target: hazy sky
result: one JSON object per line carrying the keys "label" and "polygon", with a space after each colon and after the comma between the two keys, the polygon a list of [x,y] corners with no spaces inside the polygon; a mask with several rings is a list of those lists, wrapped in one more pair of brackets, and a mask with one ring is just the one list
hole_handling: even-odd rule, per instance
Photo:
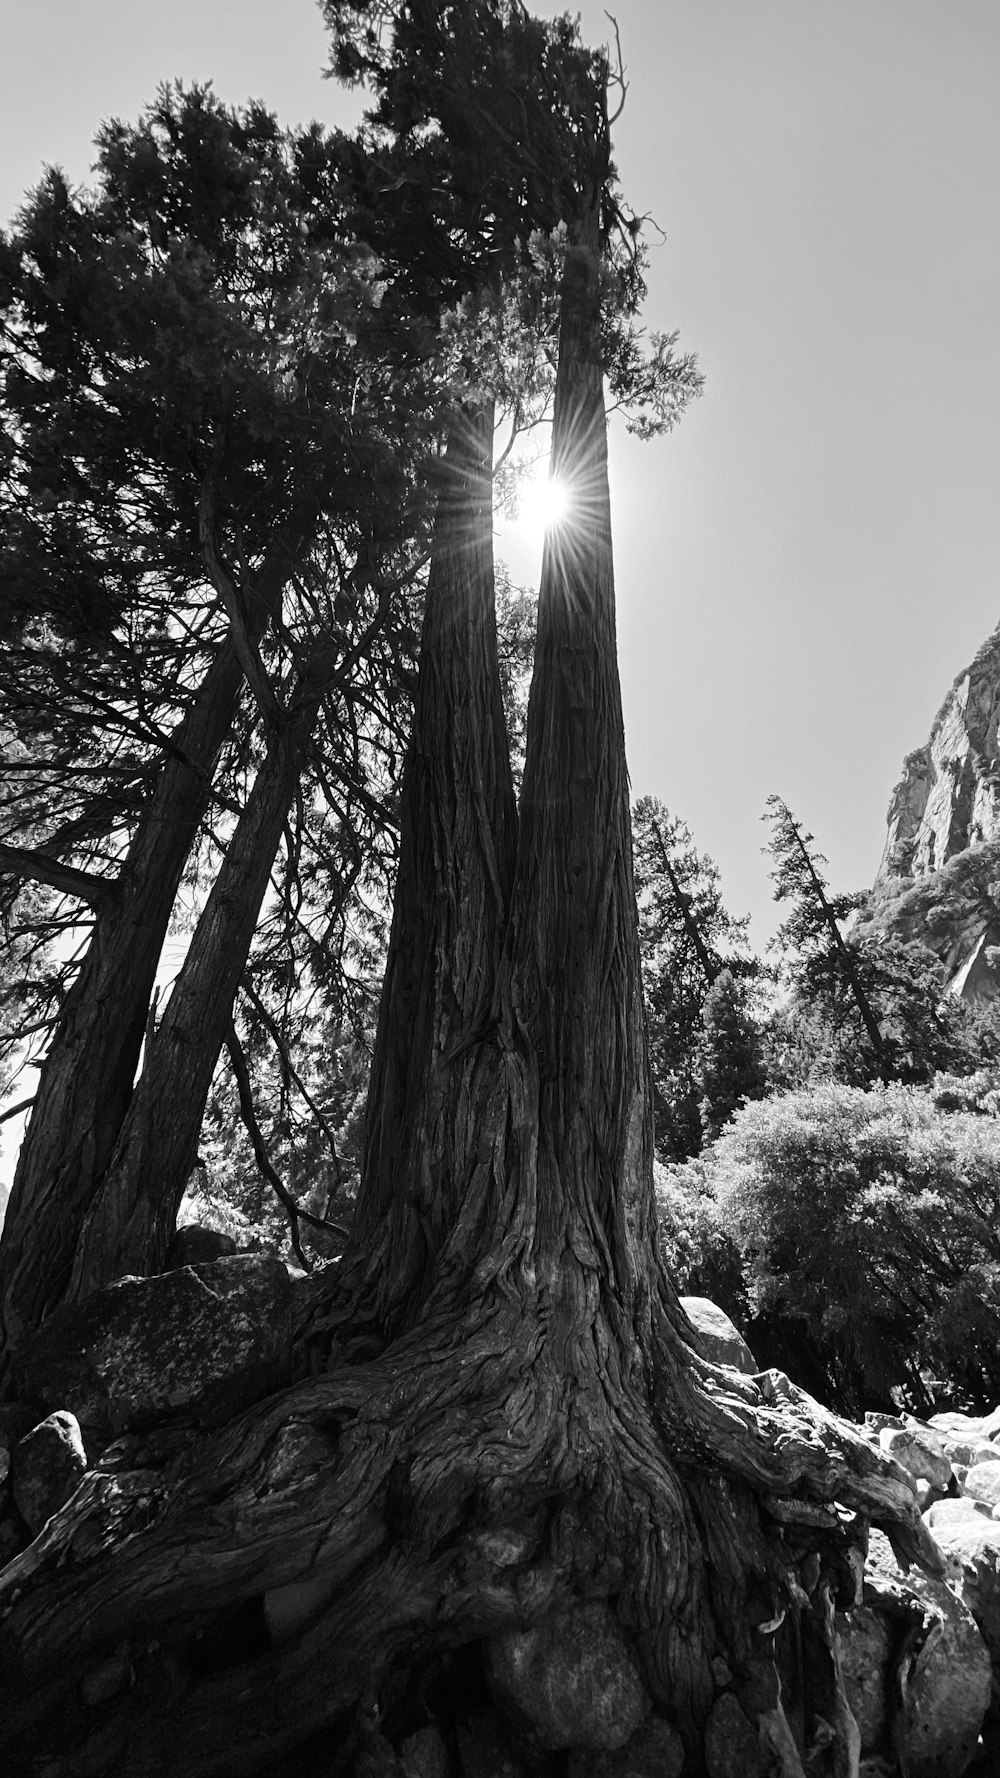
{"label": "hazy sky", "polygon": [[[766,794],[779,791],[815,832],[839,888],[870,883],[882,849],[885,809],[904,754],[922,741],[951,680],[1000,618],[1000,230],[1000,5],[997,0],[617,0],[630,91],[615,138],[624,191],[636,210],[653,214],[667,237],[650,262],[649,326],[679,329],[707,373],[707,391],[672,438],[642,447],[613,432],[612,468],[622,674],[633,790],[660,796],[719,862],[730,909],[751,912],[761,941],[773,925],[759,819]],[[355,104],[320,76],[327,45],[313,0],[0,0],[0,217],[7,220],[47,160],[86,180],[94,128],[107,115],[134,116],[162,79],[211,80],[227,102],[260,96],[287,121],[350,121]],[[508,530],[502,545],[518,578],[536,578],[536,554]],[[581,6],[585,35],[597,42],[609,33],[602,4]]]}

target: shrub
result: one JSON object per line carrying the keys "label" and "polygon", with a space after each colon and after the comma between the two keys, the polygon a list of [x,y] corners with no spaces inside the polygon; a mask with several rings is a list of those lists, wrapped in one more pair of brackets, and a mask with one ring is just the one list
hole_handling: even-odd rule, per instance
{"label": "shrub", "polygon": [[829,1084],[743,1107],[702,1162],[702,1188],[715,1199],[713,1215],[741,1254],[753,1322],[746,1335],[761,1361],[778,1363],[832,1405],[857,1415],[868,1407],[905,1404],[921,1410],[945,1400],[964,1406],[993,1404],[1000,1396],[1000,1124],[985,1111],[940,1110],[929,1091],[892,1085],[869,1091]]}

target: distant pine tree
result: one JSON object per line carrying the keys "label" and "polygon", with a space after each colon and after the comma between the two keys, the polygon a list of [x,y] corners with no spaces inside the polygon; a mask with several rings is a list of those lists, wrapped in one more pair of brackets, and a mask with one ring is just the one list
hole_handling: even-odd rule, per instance
{"label": "distant pine tree", "polygon": [[694,1075],[700,1094],[699,1109],[704,1143],[713,1141],[741,1104],[763,1096],[767,1086],[759,1033],[749,1010],[745,988],[728,969],[722,969],[708,992],[702,1011],[702,1032],[695,1052]]}

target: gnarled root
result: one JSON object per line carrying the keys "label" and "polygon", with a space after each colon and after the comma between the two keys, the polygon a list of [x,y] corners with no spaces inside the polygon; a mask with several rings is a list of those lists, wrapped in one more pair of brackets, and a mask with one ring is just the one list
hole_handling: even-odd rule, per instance
{"label": "gnarled root", "polygon": [[680,1732],[694,1773],[722,1695],[753,1724],[780,1774],[827,1771],[841,1777],[857,1770],[856,1737],[839,1682],[832,1625],[834,1602],[856,1597],[869,1516],[893,1532],[898,1549],[935,1567],[906,1476],[857,1434],[772,1373],[750,1380],[688,1358],[677,1386],[645,1398],[616,1378],[593,1338],[555,1352],[540,1323],[506,1302],[447,1335],[426,1325],[372,1360],[309,1379],[207,1436],[175,1430],[125,1438],[110,1449],[32,1546],[0,1576],[0,1702],[9,1771],[45,1752],[60,1776],[259,1772],[324,1730],[335,1747],[405,1686],[400,1676],[462,1646],[531,1626],[578,1597],[606,1598],[633,1640],[653,1704]]}

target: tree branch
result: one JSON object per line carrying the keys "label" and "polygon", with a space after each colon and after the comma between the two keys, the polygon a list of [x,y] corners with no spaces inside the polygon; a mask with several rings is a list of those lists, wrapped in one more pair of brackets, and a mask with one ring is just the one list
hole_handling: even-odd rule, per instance
{"label": "tree branch", "polygon": [[253,1103],[252,1090],[246,1056],[231,1020],[225,1041],[237,1087],[241,1117],[251,1141],[257,1166],[288,1213],[292,1246],[304,1269],[312,1269],[301,1247],[298,1229],[299,1222],[304,1221],[312,1226],[346,1236],[347,1231],[340,1225],[317,1218],[303,1208],[283,1184],[270,1159]]}
{"label": "tree branch", "polygon": [[0,872],[20,876],[49,886],[85,901],[97,912],[113,906],[119,898],[119,884],[61,862],[44,854],[0,842]]}
{"label": "tree branch", "polygon": [[5,1122],[15,1117],[30,1108],[35,1103],[35,1094],[18,1102],[0,1113],[0,1124]]}
{"label": "tree branch", "polygon": [[244,676],[259,710],[266,723],[273,729],[280,724],[281,714],[275,694],[262,663],[258,648],[248,630],[238,589],[223,564],[217,548],[214,505],[210,481],[206,479],[202,487],[199,503],[199,536],[208,574],[228,616],[233,641]]}
{"label": "tree branch", "polygon": [[[251,983],[249,976],[245,973],[240,988],[254,1008],[274,1042],[283,1066],[325,1135],[331,1151],[338,1189],[341,1182],[341,1166],[334,1132],[325,1116],[310,1094],[292,1062],[277,1023]],[[330,1228],[346,1236],[349,1231],[338,1224],[330,1222],[320,1222],[318,1226]]]}

